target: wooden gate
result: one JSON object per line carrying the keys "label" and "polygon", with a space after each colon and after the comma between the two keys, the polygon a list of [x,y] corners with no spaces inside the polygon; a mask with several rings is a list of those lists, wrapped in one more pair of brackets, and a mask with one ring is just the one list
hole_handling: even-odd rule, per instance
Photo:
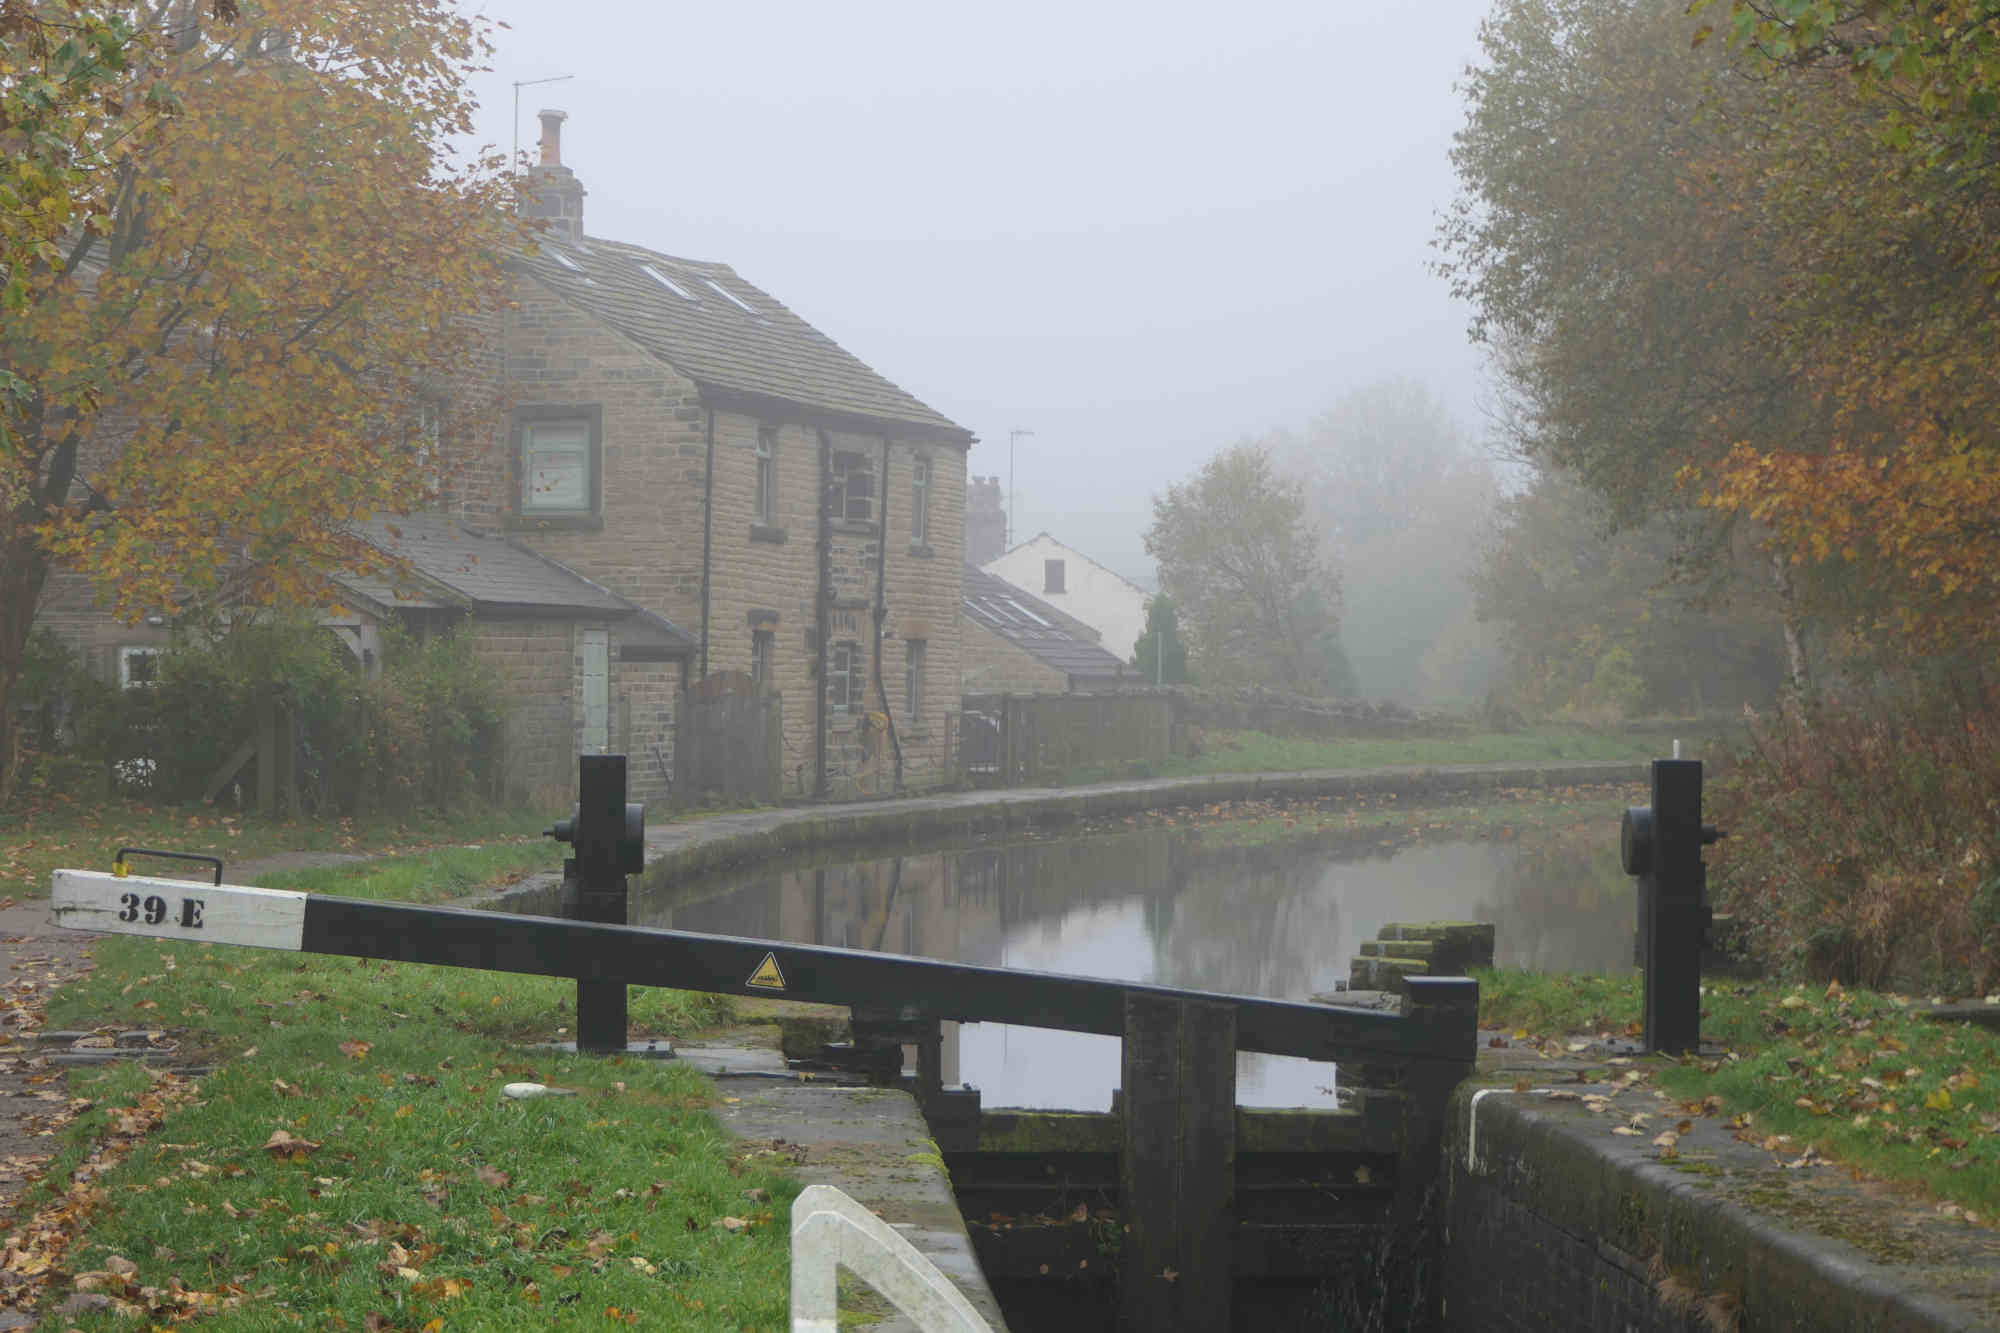
{"label": "wooden gate", "polygon": [[682,694],[678,711],[673,800],[682,805],[706,802],[775,804],[780,796],[782,776],[782,695],[773,691],[758,691],[747,672],[718,672],[690,685]]}

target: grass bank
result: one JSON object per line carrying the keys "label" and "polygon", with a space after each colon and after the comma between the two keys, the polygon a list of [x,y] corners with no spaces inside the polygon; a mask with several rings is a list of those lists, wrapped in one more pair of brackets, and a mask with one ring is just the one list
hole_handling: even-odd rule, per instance
{"label": "grass bank", "polygon": [[[1704,988],[1702,1035],[1726,1054],[1709,1059],[1650,1057],[1632,1066],[1680,1101],[1727,1117],[1738,1136],[1799,1157],[1807,1151],[1870,1178],[1897,1183],[1989,1223],[2000,1222],[2000,1034],[1976,1025],[1935,1022],[1919,1016],[1922,1000],[1832,985],[1714,982]],[[1558,1042],[1579,1033],[1639,1034],[1643,982],[1636,976],[1555,975],[1506,970],[1480,972],[1482,1025],[1513,1030],[1516,1040]]]}
{"label": "grass bank", "polygon": [[[578,1059],[525,1044],[564,1036],[573,1022],[574,983],[478,972],[111,937],[97,944],[95,970],[59,991],[48,1008],[51,1026],[160,1027],[182,1043],[178,1058],[216,1066],[198,1082],[127,1066],[72,1071],[64,1152],[14,1220],[53,1301],[79,1292],[86,1307],[61,1323],[91,1331],[199,1317],[208,1328],[414,1330],[632,1326],[717,1329],[782,1326],[786,1317],[788,1208],[796,1188],[781,1154],[744,1152],[712,1119],[713,1086],[689,1069],[653,1061]],[[496,872],[484,848],[440,850],[283,878],[347,895],[438,896]],[[728,1017],[727,998],[634,988],[632,1032],[673,1036]],[[501,1093],[508,1082],[539,1082],[573,1094],[514,1100]]]}
{"label": "grass bank", "polygon": [[[447,817],[419,812],[333,820],[275,819],[113,800],[89,803],[50,799],[32,807],[0,812],[0,894],[23,900],[48,896],[50,872],[59,867],[107,869],[120,846],[144,846],[216,856],[230,864],[286,852],[309,851],[393,854],[445,845],[508,843],[542,848],[546,865],[560,862],[540,833],[552,820],[548,811],[478,809]],[[140,874],[149,867],[135,861]]]}

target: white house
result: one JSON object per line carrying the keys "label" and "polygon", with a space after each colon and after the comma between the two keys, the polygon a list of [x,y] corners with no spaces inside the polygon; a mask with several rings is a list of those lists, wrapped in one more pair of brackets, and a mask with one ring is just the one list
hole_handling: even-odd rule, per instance
{"label": "white house", "polygon": [[1131,661],[1136,643],[1145,628],[1148,594],[1130,581],[1042,531],[985,564],[982,569],[1030,593],[1099,632],[1101,646],[1123,661]]}

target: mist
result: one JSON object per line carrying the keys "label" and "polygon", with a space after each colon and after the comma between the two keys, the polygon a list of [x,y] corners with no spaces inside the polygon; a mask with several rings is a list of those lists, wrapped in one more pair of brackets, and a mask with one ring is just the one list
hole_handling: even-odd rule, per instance
{"label": "mist", "polygon": [[1018,535],[1046,530],[1148,587],[1154,573],[1141,543],[1152,496],[1231,441],[1312,420],[1344,394],[1387,378],[1421,383],[1462,433],[1479,435],[1479,356],[1465,338],[1466,314],[1428,269],[1435,216],[1453,195],[1448,143],[1464,114],[1452,83],[1473,54],[1484,3],[1450,0],[1426,8],[1417,27],[1406,11],[1297,3],[1242,6],[1224,20],[1209,6],[1023,4],[985,13],[913,5],[672,8],[591,0],[554,7],[507,0],[477,7],[500,22],[475,138],[506,150],[514,141],[515,81],[570,77],[518,90],[522,140],[532,145],[537,108],[566,109],[563,153],[588,190],[588,232],[731,265],[886,376],[978,434],[970,471],[1009,480],[1009,431],[1024,430],[1011,460]]}

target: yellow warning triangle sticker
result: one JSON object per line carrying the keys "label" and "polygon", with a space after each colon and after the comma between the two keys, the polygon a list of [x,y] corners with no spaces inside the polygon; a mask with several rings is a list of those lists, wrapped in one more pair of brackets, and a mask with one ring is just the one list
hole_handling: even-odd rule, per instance
{"label": "yellow warning triangle sticker", "polygon": [[783,991],[786,984],[776,960],[774,952],[767,952],[764,958],[749,978],[746,984],[750,987]]}

